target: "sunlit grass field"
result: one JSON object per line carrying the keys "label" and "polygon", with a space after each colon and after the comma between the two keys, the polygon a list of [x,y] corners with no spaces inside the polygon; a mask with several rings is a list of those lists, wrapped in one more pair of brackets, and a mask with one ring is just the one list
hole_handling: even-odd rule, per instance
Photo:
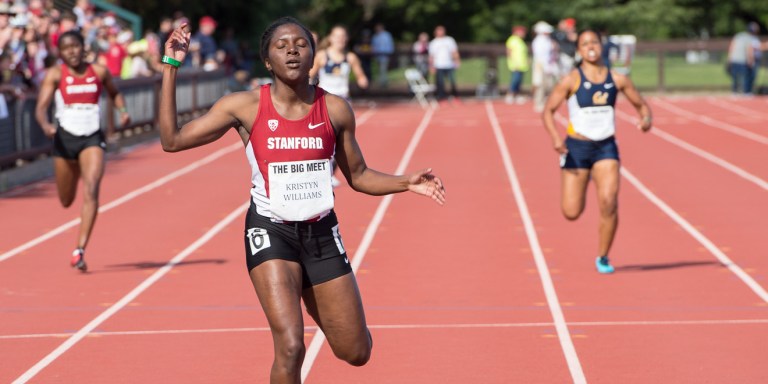
{"label": "sunlit grass field", "polygon": [[[730,85],[730,79],[725,69],[725,57],[721,55],[711,57],[708,61],[693,64],[686,61],[684,52],[676,54],[667,54],[664,58],[664,84],[667,90],[692,90],[696,89],[705,90],[728,90]],[[659,80],[658,59],[655,54],[643,54],[635,57],[632,63],[630,76],[637,87],[643,90],[658,90]],[[479,84],[485,81],[487,60],[483,58],[470,58],[462,60],[461,67],[456,71],[457,82],[460,88],[467,89],[473,89]],[[506,59],[502,57],[497,61],[499,90],[503,91],[509,87],[510,74],[506,66]],[[390,84],[405,86],[404,68],[399,68],[389,72]],[[530,89],[531,75],[530,71],[525,74],[523,88]],[[759,86],[764,76],[759,76],[757,82]]]}

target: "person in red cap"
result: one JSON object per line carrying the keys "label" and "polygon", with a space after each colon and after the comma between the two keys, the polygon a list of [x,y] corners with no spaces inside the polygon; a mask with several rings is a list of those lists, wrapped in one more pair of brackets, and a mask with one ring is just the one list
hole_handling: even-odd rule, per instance
{"label": "person in red cap", "polygon": [[577,47],[576,46],[577,33],[576,30],[576,20],[573,18],[567,18],[559,21],[557,30],[553,33],[552,37],[558,44],[560,55],[559,59],[560,69],[560,73],[563,75],[570,73],[574,66]]}
{"label": "person in red cap", "polygon": [[217,23],[211,16],[203,16],[199,22],[199,30],[192,38],[190,49],[197,48],[197,53],[195,58],[193,59],[195,66],[201,66],[207,62],[216,60],[216,53],[218,49],[217,44],[213,37],[213,33],[216,31]]}

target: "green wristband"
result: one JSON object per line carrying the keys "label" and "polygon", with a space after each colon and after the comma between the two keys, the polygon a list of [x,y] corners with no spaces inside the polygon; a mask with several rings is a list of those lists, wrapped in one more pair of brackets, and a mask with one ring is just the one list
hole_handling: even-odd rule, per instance
{"label": "green wristband", "polygon": [[177,68],[181,66],[182,63],[179,61],[172,58],[168,56],[163,56],[161,61],[163,62],[161,63],[169,64]]}

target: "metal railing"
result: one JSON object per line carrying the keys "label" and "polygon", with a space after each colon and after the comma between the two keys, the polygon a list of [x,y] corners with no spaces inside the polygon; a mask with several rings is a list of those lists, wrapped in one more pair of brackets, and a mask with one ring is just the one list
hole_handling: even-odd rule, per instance
{"label": "metal railing", "polygon": [[16,164],[20,160],[30,160],[50,151],[53,142],[45,136],[35,118],[35,107],[37,99],[35,95],[23,94],[13,100],[8,100],[8,116],[0,120],[0,169]]}
{"label": "metal railing", "polygon": [[[0,168],[8,168],[22,161],[29,161],[51,152],[52,140],[45,136],[35,118],[36,94],[28,93],[8,102],[8,117],[0,120]],[[119,116],[115,113],[111,99],[103,95],[100,101],[102,113],[102,127],[110,140],[120,140],[124,132],[132,131],[136,128],[153,129],[157,123],[159,94],[161,83],[161,75],[156,75],[151,77],[123,80],[116,79],[115,84],[125,98],[127,108],[132,120],[128,126],[120,127],[118,123]],[[228,78],[223,70],[208,72],[191,70],[179,72],[177,79],[177,111],[182,118],[192,116],[208,109],[227,92]]]}

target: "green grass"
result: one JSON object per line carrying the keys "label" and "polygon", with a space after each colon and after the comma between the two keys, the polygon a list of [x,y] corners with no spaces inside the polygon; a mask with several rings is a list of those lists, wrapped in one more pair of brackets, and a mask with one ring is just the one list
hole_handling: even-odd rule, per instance
{"label": "green grass", "polygon": [[[456,77],[457,85],[462,88],[467,87],[474,87],[478,84],[483,83],[486,69],[486,60],[482,58],[474,58],[472,59],[462,60],[461,66],[456,72]],[[390,85],[406,85],[406,81],[404,75],[404,68],[399,68],[389,72]],[[507,81],[509,81],[509,74],[507,74]]]}
{"label": "green grass", "polygon": [[[723,57],[715,58],[706,63],[688,64],[683,53],[665,55],[664,71],[666,89],[672,90],[676,88],[727,89],[730,85],[730,78],[725,71]],[[631,78],[638,88],[648,90],[656,90],[658,83],[658,63],[656,54],[644,54],[635,57],[632,64]],[[458,87],[467,88],[473,88],[478,84],[484,81],[486,66],[486,60],[482,58],[471,58],[462,60],[462,64],[456,73]],[[510,80],[510,74],[506,66],[506,59],[502,57],[497,61],[499,90],[507,90]],[[405,69],[397,69],[389,72],[390,83],[397,86],[406,84],[403,73]],[[531,80],[530,71],[525,74],[523,85],[523,89],[530,89]]]}

